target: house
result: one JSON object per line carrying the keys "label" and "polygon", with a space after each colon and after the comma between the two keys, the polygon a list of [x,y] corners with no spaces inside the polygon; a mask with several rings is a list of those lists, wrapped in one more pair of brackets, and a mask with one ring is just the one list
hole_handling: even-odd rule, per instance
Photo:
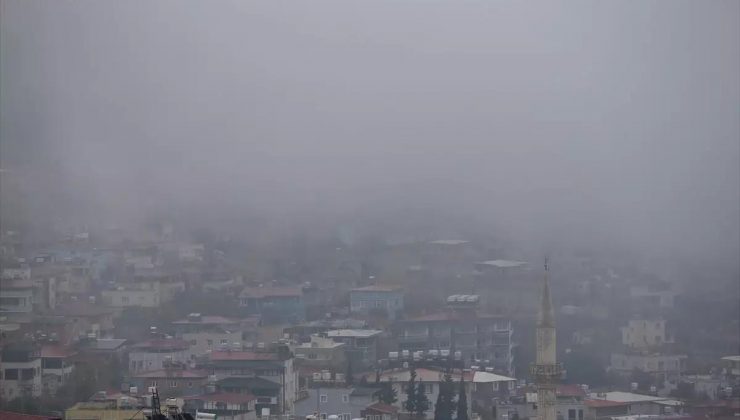
{"label": "house", "polygon": [[199,366],[207,371],[217,379],[217,390],[227,392],[248,392],[258,397],[256,402],[258,413],[264,408],[269,409],[271,413],[280,413],[291,412],[297,395],[298,387],[298,376],[294,366],[294,357],[286,345],[276,345],[268,348],[260,348],[249,351],[237,351],[229,350],[212,352]]}
{"label": "house", "polygon": [[362,329],[339,329],[337,330],[330,330],[325,333],[327,337],[337,342],[346,344],[345,351],[348,362],[352,364],[353,369],[357,371],[374,366],[377,362],[378,340],[382,333],[380,330]]}
{"label": "house", "polygon": [[64,420],[87,420],[94,419],[117,420],[146,420],[146,414],[143,409],[146,405],[145,399],[140,397],[129,395],[125,395],[118,392],[100,391],[90,401],[78,402],[64,412]]}
{"label": "house", "polygon": [[395,319],[397,315],[403,312],[404,305],[403,296],[403,291],[400,287],[394,286],[388,286],[374,285],[350,290],[350,312],[360,314],[367,315],[376,311],[382,313],[390,319]]}
{"label": "house", "polygon": [[630,378],[635,371],[639,371],[645,373],[650,378],[651,384],[638,384],[641,388],[646,388],[652,385],[658,386],[659,389],[664,389],[669,391],[676,387],[685,368],[686,355],[679,355],[645,352],[622,352],[612,354],[610,368],[612,372],[625,378]]}
{"label": "house", "polygon": [[70,376],[74,369],[74,362],[72,359],[76,352],[73,348],[57,344],[44,344],[41,348],[42,386],[43,392],[52,395],[56,395],[57,388],[68,382]]}
{"label": "house", "polygon": [[384,404],[380,402],[376,402],[366,407],[366,408],[361,411],[360,418],[367,420],[398,420],[398,408],[390,405]]}
{"label": "house", "polygon": [[[433,418],[434,413],[433,406],[438,397],[440,384],[444,379],[445,372],[440,369],[415,368],[417,385],[421,387],[430,402],[430,410],[426,412],[426,418]],[[393,369],[384,371],[379,375],[381,384],[388,381],[398,394],[398,401],[393,405],[401,410],[406,399],[405,387],[410,379],[410,369]],[[457,384],[461,381],[461,374],[464,384],[464,388],[467,395],[468,401],[472,401],[472,388],[473,372],[469,371],[460,372],[456,370],[451,373],[452,380]],[[468,416],[472,415],[472,404],[469,404],[469,409]]]}
{"label": "house", "polygon": [[39,345],[31,342],[15,342],[4,345],[0,354],[0,360],[2,363],[2,376],[0,376],[0,387],[3,399],[10,400],[23,396],[30,396],[37,397],[42,394],[42,374],[41,349]]}
{"label": "house", "polygon": [[334,341],[332,338],[322,337],[318,335],[312,335],[309,342],[299,344],[293,348],[298,368],[309,367],[318,370],[329,370],[335,372],[345,372],[347,367],[347,358],[345,352],[346,344]]}
{"label": "house", "polygon": [[129,360],[129,373],[133,375],[144,372],[164,369],[167,362],[175,362],[186,363],[191,359],[190,345],[188,342],[178,339],[153,339],[138,343],[131,346],[128,358]]}
{"label": "house", "polygon": [[305,319],[305,306],[303,300],[303,290],[299,287],[248,287],[243,290],[239,296],[240,305],[248,315],[259,315],[264,323],[282,323],[286,322],[295,323],[300,322]]}
{"label": "house", "polygon": [[623,345],[632,349],[643,350],[660,347],[674,342],[673,338],[670,334],[666,332],[666,321],[661,319],[654,319],[650,320],[644,319],[634,319],[629,321],[628,325],[621,328],[622,338]]}
{"label": "house", "polygon": [[130,385],[135,386],[141,390],[145,390],[151,387],[156,387],[163,398],[169,398],[185,396],[198,395],[205,391],[208,380],[208,376],[207,372],[188,368],[184,363],[165,363],[164,369],[142,372],[130,376]]}
{"label": "house", "polygon": [[340,420],[355,419],[360,417],[362,410],[372,403],[377,388],[342,386],[335,386],[331,387],[317,387],[305,389],[300,400],[295,403],[295,415],[304,418],[318,412],[319,418],[323,419],[330,415],[338,415]]}
{"label": "house", "polygon": [[[647,395],[618,391],[598,393],[591,393],[585,402],[588,409],[587,419],[592,420],[596,420],[608,417],[613,417],[617,415],[669,415],[680,414],[683,410],[683,404],[679,401],[652,395]],[[616,412],[623,413],[626,411],[626,414],[611,414]]]}
{"label": "house", "polygon": [[729,378],[735,380],[740,379],[740,354],[735,356],[726,356],[721,358],[722,363],[724,371]]}
{"label": "house", "polygon": [[472,365],[492,367],[498,374],[513,376],[513,329],[510,320],[505,317],[480,313],[477,308],[479,300],[478,295],[453,295],[448,297],[446,310],[396,322],[393,329],[400,350],[412,351],[442,350],[459,351],[464,361],[472,361]]}
{"label": "house", "polygon": [[79,340],[80,336],[97,338],[109,336],[113,332],[114,326],[113,320],[115,312],[113,309],[104,307],[87,301],[72,301],[70,302],[56,305],[55,309],[44,315],[48,318],[56,318],[60,319],[68,325],[65,328],[64,337],[60,336],[60,340],[67,338],[73,341]]}
{"label": "house", "polygon": [[215,351],[225,347],[231,348],[235,345],[241,350],[243,341],[247,340],[251,342],[256,339],[258,319],[250,318],[242,320],[216,316],[202,315],[198,313],[190,313],[187,318],[172,322],[177,337],[190,343],[192,355],[204,355],[210,351]]}
{"label": "house", "polygon": [[[493,417],[499,420],[516,418],[525,419],[534,419],[538,418],[538,395],[535,387],[531,386],[517,389],[509,399],[502,399],[503,403],[499,403],[492,407]],[[556,415],[558,420],[585,420],[587,413],[587,409],[584,402],[587,395],[582,386],[573,384],[558,384],[556,388]],[[487,418],[486,413],[484,409],[481,418]]]}
{"label": "house", "polygon": [[183,411],[195,414],[196,412],[203,413],[215,414],[219,420],[254,420],[257,418],[256,413],[256,401],[257,397],[248,393],[212,393],[185,397]]}
{"label": "house", "polygon": [[0,281],[0,313],[30,313],[33,309],[34,293],[33,295],[34,287],[32,281],[24,276],[12,276],[5,273],[9,269],[4,269],[4,275]]}
{"label": "house", "polygon": [[135,268],[132,280],[119,282],[112,288],[101,292],[102,299],[109,306],[118,308],[133,307],[155,307],[173,300],[177,294],[185,291],[185,283],[176,276],[152,267]]}

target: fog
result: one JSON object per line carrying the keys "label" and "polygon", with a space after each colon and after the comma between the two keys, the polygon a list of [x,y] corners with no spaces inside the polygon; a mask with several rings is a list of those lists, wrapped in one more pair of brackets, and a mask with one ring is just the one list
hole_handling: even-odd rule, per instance
{"label": "fog", "polygon": [[535,248],[584,245],[597,249],[615,245],[640,252],[736,265],[740,247],[740,4],[736,1],[642,1],[442,2],[438,1],[358,2],[202,2],[2,1],[1,112],[1,162],[6,221],[23,218],[30,223],[60,219],[125,224],[161,214],[204,225],[225,223],[240,226],[260,220],[336,229],[340,225],[359,225],[395,233],[429,228],[452,235],[475,229],[509,237]]}

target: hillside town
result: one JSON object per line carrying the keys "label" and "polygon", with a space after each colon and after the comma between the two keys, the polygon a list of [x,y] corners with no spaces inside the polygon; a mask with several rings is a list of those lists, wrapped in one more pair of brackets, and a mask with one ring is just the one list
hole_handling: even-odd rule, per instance
{"label": "hillside town", "polygon": [[737,318],[716,319],[733,311],[732,281],[704,289],[678,278],[652,276],[596,256],[561,253],[549,256],[549,267],[502,250],[494,240],[387,238],[371,248],[341,241],[295,241],[282,254],[265,257],[231,238],[207,236],[198,240],[167,223],[134,232],[117,230],[71,232],[44,243],[25,241],[22,232],[2,231],[0,418],[22,413],[73,420],[143,420],[152,402],[152,391],[192,416],[210,414],[226,420],[338,419],[393,420],[401,419],[558,420],[692,419],[729,418],[740,414],[740,356]]}

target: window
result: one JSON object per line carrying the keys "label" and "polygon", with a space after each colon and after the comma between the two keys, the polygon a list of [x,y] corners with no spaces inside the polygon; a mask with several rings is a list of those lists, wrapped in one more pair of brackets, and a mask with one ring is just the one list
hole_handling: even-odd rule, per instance
{"label": "window", "polygon": [[207,342],[208,346],[213,346],[213,340],[211,339],[207,339]]}
{"label": "window", "polygon": [[307,354],[307,358],[313,360],[317,359],[317,354],[312,352]]}
{"label": "window", "polygon": [[569,409],[568,412],[568,420],[576,420],[576,410],[574,409]]}
{"label": "window", "polygon": [[193,386],[193,382],[191,381],[187,383],[188,388],[192,388]]}
{"label": "window", "polygon": [[190,344],[193,345],[197,345],[197,340],[193,339],[191,341],[190,339]]}
{"label": "window", "polygon": [[349,401],[349,395],[343,395],[342,398],[342,402],[344,403],[348,403]]}
{"label": "window", "polygon": [[157,386],[157,381],[151,381],[150,386],[155,387]]}
{"label": "window", "polygon": [[18,369],[5,369],[5,374],[4,376],[6,380],[17,380],[19,376],[19,372]]}
{"label": "window", "polygon": [[128,304],[129,302],[129,297],[127,296],[122,296],[121,298],[121,302],[125,304]]}
{"label": "window", "polygon": [[339,420],[351,420],[351,414],[349,413],[344,413],[339,415]]}
{"label": "window", "polygon": [[320,415],[320,419],[322,420],[326,420],[327,418],[327,414],[325,413],[321,413]]}
{"label": "window", "polygon": [[320,395],[320,403],[327,403],[328,401],[328,395]]}
{"label": "window", "polygon": [[220,340],[221,344],[228,344],[228,339],[222,339]]}
{"label": "window", "polygon": [[584,418],[584,414],[582,409],[578,409],[578,420],[583,420]]}
{"label": "window", "polygon": [[170,386],[172,388],[178,387],[178,382],[176,381],[171,381]]}

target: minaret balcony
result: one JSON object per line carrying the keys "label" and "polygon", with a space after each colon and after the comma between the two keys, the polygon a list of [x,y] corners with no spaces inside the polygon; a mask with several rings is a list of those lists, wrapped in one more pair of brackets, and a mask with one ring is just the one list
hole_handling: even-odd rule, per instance
{"label": "minaret balcony", "polygon": [[530,366],[530,374],[535,380],[535,382],[555,382],[561,378],[563,373],[563,368],[561,363],[547,364],[540,364],[532,363]]}

